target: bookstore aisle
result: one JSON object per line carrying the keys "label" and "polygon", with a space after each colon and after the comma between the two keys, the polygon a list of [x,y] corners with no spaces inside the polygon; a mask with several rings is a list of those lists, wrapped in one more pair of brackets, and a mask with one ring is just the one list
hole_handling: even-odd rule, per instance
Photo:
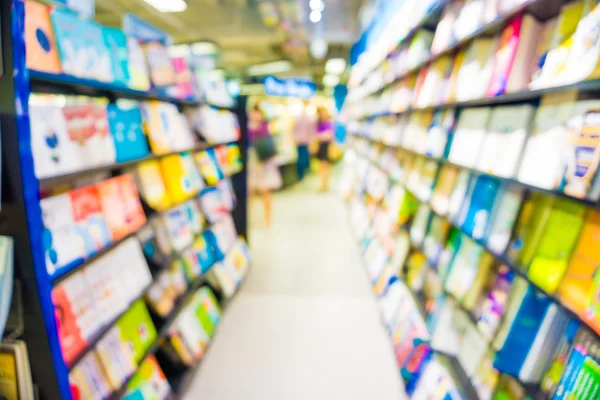
{"label": "bookstore aisle", "polygon": [[212,344],[185,399],[224,400],[283,400],[358,399],[387,400],[404,398],[399,376],[389,341],[384,330],[363,269],[355,242],[348,225],[347,210],[339,196],[314,192],[316,182],[309,182],[275,195],[274,204],[274,224],[269,230],[262,227],[262,210],[258,202],[251,209],[250,241],[254,259],[252,269],[240,292],[230,304]]}

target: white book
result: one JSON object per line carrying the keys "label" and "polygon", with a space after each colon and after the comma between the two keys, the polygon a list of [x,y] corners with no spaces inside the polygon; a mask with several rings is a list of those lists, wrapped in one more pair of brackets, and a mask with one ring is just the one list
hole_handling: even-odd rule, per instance
{"label": "white book", "polygon": [[530,105],[526,105],[495,107],[492,111],[487,133],[485,137],[477,166],[478,169],[486,173],[505,178],[512,178],[515,174],[528,134],[531,123],[534,113],[534,108]]}
{"label": "white book", "polygon": [[474,167],[477,161],[479,153],[485,137],[488,123],[491,113],[491,108],[486,107],[484,108],[472,108],[464,110],[461,114],[458,121],[448,158],[452,162],[467,167]]}
{"label": "white book", "polygon": [[494,54],[497,47],[498,40],[495,36],[494,38],[479,38],[473,41],[467,49],[464,60],[458,74],[456,94],[457,101],[464,101],[476,99],[484,97],[492,75],[493,69]]}

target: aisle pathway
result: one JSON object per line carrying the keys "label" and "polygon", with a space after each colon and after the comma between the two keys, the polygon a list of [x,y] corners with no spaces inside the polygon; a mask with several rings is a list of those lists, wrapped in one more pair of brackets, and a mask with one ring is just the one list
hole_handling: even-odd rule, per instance
{"label": "aisle pathway", "polygon": [[359,258],[359,254],[350,230],[345,205],[335,194],[315,193],[310,182],[276,195],[274,205],[274,225],[268,230],[262,228],[262,211],[257,203],[252,209],[250,238],[254,261],[248,280],[228,308],[217,334],[185,398],[191,400],[395,400],[404,398],[390,343],[383,328]]}

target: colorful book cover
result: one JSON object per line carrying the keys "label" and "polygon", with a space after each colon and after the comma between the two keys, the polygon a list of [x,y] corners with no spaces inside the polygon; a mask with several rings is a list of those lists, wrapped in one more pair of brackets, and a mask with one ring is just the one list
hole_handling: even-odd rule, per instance
{"label": "colorful book cover", "polygon": [[212,249],[209,245],[204,235],[203,235],[194,241],[193,250],[200,264],[203,274],[209,271],[211,267],[212,267],[216,260],[215,256]]}
{"label": "colorful book cover", "polygon": [[92,185],[83,188],[70,191],[69,195],[73,212],[74,221],[79,235],[84,240],[86,256],[90,256],[107,247],[111,241],[111,236],[102,209],[99,196],[96,187]]}
{"label": "colorful book cover", "polygon": [[146,218],[141,205],[135,184],[131,176],[127,175],[114,178],[98,183],[97,188],[100,198],[104,214],[113,240],[116,241],[122,239],[130,233],[135,231],[145,224]]}
{"label": "colorful book cover", "polygon": [[511,286],[514,279],[514,272],[504,265],[498,267],[498,273],[493,284],[482,305],[478,317],[477,326],[482,335],[489,340],[493,339],[498,329],[503,318],[510,293]]}
{"label": "colorful book cover", "polygon": [[137,364],[144,358],[145,354],[157,338],[157,332],[147,308],[143,301],[140,300],[133,304],[131,308],[120,318],[115,325],[120,330],[120,334],[127,346],[131,351]]}
{"label": "colorful book cover", "polygon": [[115,146],[110,132],[107,111],[105,107],[88,104],[82,104],[80,105],[68,106],[63,109],[64,116],[68,133],[71,140],[78,144],[79,155],[85,167],[95,167],[103,165],[114,164],[116,160],[116,153]]}
{"label": "colorful book cover", "polygon": [[511,178],[515,176],[521,156],[528,134],[531,121],[534,115],[534,107],[527,105],[497,107],[492,110],[486,134],[482,146],[477,168],[486,173],[505,178]]}
{"label": "colorful book cover", "polygon": [[115,388],[111,386],[109,380],[105,375],[102,366],[93,351],[85,356],[71,372],[69,378],[74,400],[95,399],[100,399],[108,398]]}
{"label": "colorful book cover", "polygon": [[116,151],[116,161],[117,163],[130,161],[146,157],[150,152],[147,140],[143,130],[143,125],[141,112],[138,107],[124,108],[114,104],[109,104],[107,107],[108,120],[111,133]]}
{"label": "colorful book cover", "polygon": [[171,393],[171,387],[155,356],[151,355],[144,360],[136,373],[128,384],[124,400],[136,400],[140,399],[149,400],[165,400]]}
{"label": "colorful book cover", "polygon": [[600,112],[595,110],[589,110],[584,113],[582,117],[581,123],[571,123],[567,139],[567,148],[566,152],[567,156],[566,168],[563,175],[560,187],[564,193],[570,196],[582,199],[587,199],[597,201],[600,196],[600,190],[598,187],[598,167],[600,163]]}
{"label": "colorful book cover", "polygon": [[481,258],[483,254],[483,249],[471,239],[465,237],[461,240],[461,244],[453,258],[445,283],[446,290],[453,295],[457,300],[461,301],[470,289],[476,277]]}
{"label": "colorful book cover", "polygon": [[18,374],[17,363],[17,358],[14,353],[4,352],[0,352],[0,369],[3,373],[0,377],[0,395],[9,400],[19,400],[19,380],[20,378]]}
{"label": "colorful book cover", "polygon": [[141,162],[136,169],[136,180],[143,199],[150,207],[156,210],[163,211],[174,205],[167,191],[160,166],[159,161],[155,160]]}
{"label": "colorful book cover", "polygon": [[56,74],[60,74],[62,71],[53,28],[50,16],[50,7],[32,0],[25,0],[25,36],[27,63],[27,68],[33,70]]}
{"label": "colorful book cover", "polygon": [[545,229],[530,265],[528,275],[532,282],[548,293],[554,293],[557,289],[568,266],[569,260],[583,224],[585,212],[585,206],[565,199],[557,199],[545,225]]}
{"label": "colorful book cover", "polygon": [[461,226],[464,232],[476,240],[483,239],[489,224],[495,201],[499,192],[501,184],[499,180],[488,176],[482,175],[472,181],[470,190],[462,207],[461,211],[457,217],[456,223]]}
{"label": "colorful book cover", "polygon": [[174,69],[176,80],[176,97],[178,98],[192,100],[195,98],[194,81],[194,76],[187,63],[186,59],[183,57],[179,57],[173,58],[171,60]]}
{"label": "colorful book cover", "polygon": [[513,66],[521,38],[521,28],[523,24],[523,16],[517,16],[507,24],[502,32],[496,53],[494,59],[494,66],[492,75],[486,95],[492,97],[500,95],[505,92],[507,83]]}
{"label": "colorful book cover", "polygon": [[102,326],[102,317],[96,307],[93,292],[82,274],[74,274],[52,289],[52,298],[59,339],[61,346],[63,357],[66,363],[70,364],[83,350],[87,348],[88,343],[94,336]]}
{"label": "colorful book cover", "polygon": [[154,87],[163,88],[175,85],[176,81],[176,77],[174,68],[168,53],[167,47],[158,42],[152,42],[144,44],[143,48],[145,52],[150,74],[150,79]]}
{"label": "colorful book cover", "polygon": [[415,106],[420,107],[428,107],[436,104],[438,96],[447,75],[450,74],[452,65],[452,60],[449,56],[445,56],[434,61],[427,71],[427,75],[421,88],[418,93]]}
{"label": "colorful book cover", "polygon": [[129,57],[127,43],[127,37],[122,30],[103,26],[102,30],[105,44],[110,54],[112,67],[112,72],[114,83],[124,86],[129,86],[131,77],[129,70]]}
{"label": "colorful book cover", "polygon": [[217,161],[215,153],[209,149],[209,150],[200,152],[195,154],[194,158],[203,177],[207,184],[211,186],[214,185],[224,178],[224,175]]}
{"label": "colorful book cover", "polygon": [[553,197],[535,193],[523,204],[514,234],[510,242],[507,252],[508,257],[513,261],[526,268],[531,263],[551,212],[554,200]]}
{"label": "colorful book cover", "polygon": [[459,172],[459,168],[445,163],[441,168],[431,199],[431,208],[437,213],[441,215],[446,215],[449,209],[450,197],[454,188]]}
{"label": "colorful book cover", "polygon": [[31,149],[33,154],[36,176],[40,179],[48,178],[71,173],[84,168],[86,161],[83,157],[78,140],[70,135],[67,126],[65,118],[61,109],[55,106],[38,106],[32,105],[29,109],[31,128]]}
{"label": "colorful book cover", "polygon": [[104,42],[102,27],[94,22],[81,20],[70,12],[56,9],[51,13],[51,17],[61,62],[63,72],[77,77],[96,80],[104,82],[113,82],[114,79],[110,54]]}
{"label": "colorful book cover", "polygon": [[201,191],[204,185],[195,163],[193,157],[190,153],[181,153],[183,154],[163,157],[160,161],[161,169],[165,182],[169,196],[176,205],[192,197]]}
{"label": "colorful book cover", "polygon": [[510,93],[525,90],[532,79],[533,74],[535,73],[538,60],[539,60],[537,51],[541,41],[544,40],[544,23],[537,21],[533,16],[526,13],[523,17],[518,46],[508,78],[505,88],[505,91]]}
{"label": "colorful book cover", "polygon": [[569,265],[558,291],[562,303],[580,315],[586,308],[589,300],[592,296],[592,292],[593,280],[600,262],[600,256],[597,249],[600,248],[600,215],[597,211],[589,210],[576,247],[571,258]]}
{"label": "colorful book cover", "polygon": [[128,58],[128,62],[130,74],[130,81],[129,83],[131,88],[142,91],[146,91],[150,89],[150,79],[145,57],[144,53],[137,39],[132,37],[127,37]]}
{"label": "colorful book cover", "polygon": [[119,329],[113,327],[101,339],[96,346],[94,351],[100,361],[104,373],[113,388],[118,388],[136,371],[137,367],[133,354],[125,344],[124,340],[121,338]]}
{"label": "colorful book cover", "polygon": [[176,206],[168,210],[161,215],[169,235],[172,246],[176,251],[180,251],[193,243],[194,237],[194,233],[190,225],[189,218],[186,208],[180,205],[181,206]]}
{"label": "colorful book cover", "polygon": [[42,242],[45,254],[46,266],[49,275],[53,275],[62,269],[68,269],[70,265],[74,265],[82,261],[87,255],[86,251],[85,240],[80,235],[78,230],[69,193],[51,197],[41,200],[40,204],[42,211],[42,218],[44,226],[44,230],[42,234]]}
{"label": "colorful book cover", "polygon": [[174,104],[166,103],[155,101],[151,101],[144,104],[142,110],[144,119],[145,129],[153,153],[157,155],[162,155],[177,151],[183,151],[191,149],[194,144],[193,136],[186,121],[184,116],[180,114],[177,108]]}
{"label": "colorful book cover", "polygon": [[494,55],[497,45],[497,38],[477,38],[467,48],[464,58],[459,70],[456,86],[456,101],[466,101],[481,98],[485,96],[486,90],[489,86],[493,68]]}
{"label": "colorful book cover", "polygon": [[427,138],[426,143],[425,154],[429,156],[440,158],[444,156],[446,147],[450,133],[453,131],[455,122],[455,109],[448,109],[446,110],[439,110],[435,112],[432,122],[427,133]]}

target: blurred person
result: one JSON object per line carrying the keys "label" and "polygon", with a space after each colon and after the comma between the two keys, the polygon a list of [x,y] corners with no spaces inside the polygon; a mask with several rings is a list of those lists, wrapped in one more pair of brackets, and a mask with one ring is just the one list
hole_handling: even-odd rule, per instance
{"label": "blurred person", "polygon": [[261,195],[264,206],[264,220],[266,228],[271,225],[272,213],[272,191],[282,187],[282,178],[277,164],[275,142],[269,130],[269,124],[259,104],[255,104],[248,116],[248,135],[250,144],[254,151],[256,158],[255,167],[251,177],[250,184],[252,191]]}
{"label": "blurred person", "polygon": [[297,172],[299,181],[303,180],[306,173],[310,167],[310,160],[309,145],[311,141],[315,136],[316,130],[316,123],[310,116],[308,112],[308,107],[310,103],[308,101],[304,101],[304,108],[302,114],[295,120],[293,133],[297,148],[298,157],[297,162]]}
{"label": "blurred person", "polygon": [[333,121],[329,113],[325,107],[321,106],[317,109],[318,120],[317,118],[317,129],[316,138],[318,145],[317,157],[320,161],[320,168],[319,172],[320,178],[320,191],[327,191],[329,182],[330,159],[329,158],[329,148],[334,136],[334,128]]}

